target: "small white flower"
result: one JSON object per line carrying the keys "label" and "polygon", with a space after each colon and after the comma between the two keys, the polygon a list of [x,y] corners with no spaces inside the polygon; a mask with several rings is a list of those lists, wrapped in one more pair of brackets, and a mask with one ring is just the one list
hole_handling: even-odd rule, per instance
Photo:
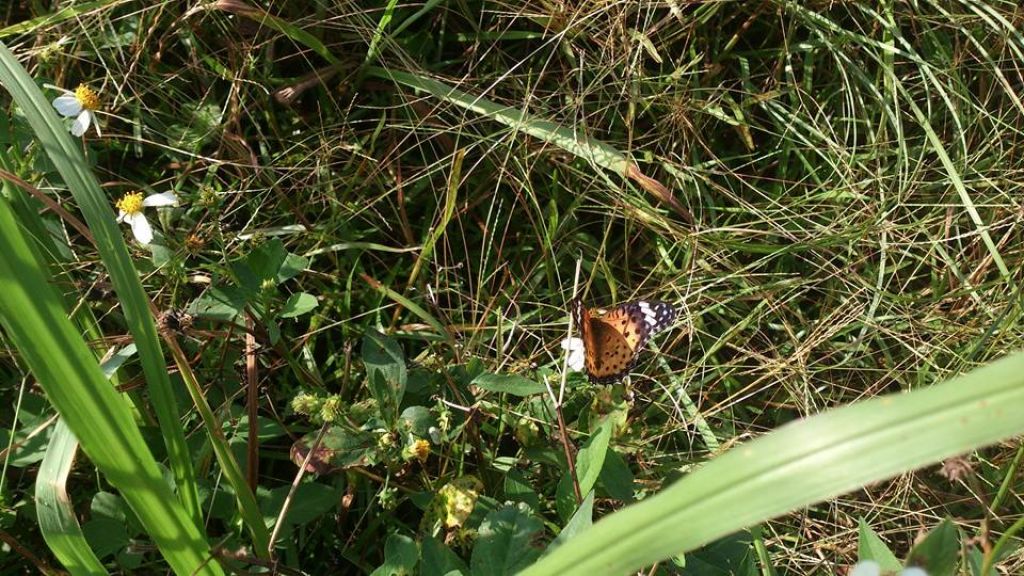
{"label": "small white flower", "polygon": [[92,90],[82,83],[74,92],[50,85],[46,86],[60,91],[64,94],[54,99],[52,104],[59,114],[68,118],[76,118],[70,127],[70,132],[77,137],[82,136],[91,125],[95,126],[97,134],[101,136],[98,124],[95,120],[95,111],[100,108],[99,96]]}
{"label": "small white flower", "polygon": [[128,223],[136,240],[141,244],[146,245],[152,241],[153,233],[151,226],[142,211],[144,207],[178,206],[178,199],[173,192],[167,192],[151,195],[144,198],[140,192],[131,192],[122,197],[116,204],[118,211],[117,221]]}
{"label": "small white flower", "polygon": [[575,371],[582,371],[584,367],[584,342],[579,338],[573,337],[565,339],[561,342],[562,349],[569,352],[567,364],[570,370]]}

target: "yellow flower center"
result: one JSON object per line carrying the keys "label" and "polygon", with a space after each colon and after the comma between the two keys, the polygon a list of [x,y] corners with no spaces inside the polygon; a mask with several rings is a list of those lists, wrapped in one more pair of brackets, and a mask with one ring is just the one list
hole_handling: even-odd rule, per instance
{"label": "yellow flower center", "polygon": [[426,460],[430,453],[431,449],[429,442],[425,440],[416,440],[411,449],[412,455],[422,462]]}
{"label": "yellow flower center", "polygon": [[100,109],[100,100],[98,94],[83,84],[80,84],[75,91],[75,98],[80,102],[84,109],[92,111]]}
{"label": "yellow flower center", "polygon": [[139,192],[132,192],[124,195],[115,205],[117,209],[128,215],[136,214],[142,211],[143,207],[143,195]]}

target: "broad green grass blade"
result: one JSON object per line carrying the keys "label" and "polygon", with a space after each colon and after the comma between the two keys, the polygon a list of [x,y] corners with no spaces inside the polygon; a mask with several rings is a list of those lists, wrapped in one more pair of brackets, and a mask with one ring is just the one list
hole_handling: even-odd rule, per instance
{"label": "broad green grass blade", "polygon": [[47,99],[41,94],[32,78],[3,43],[0,43],[0,82],[10,93],[27,118],[40,145],[59,172],[81,210],[118,295],[127,325],[135,340],[155,411],[158,419],[178,488],[179,497],[196,525],[202,525],[198,494],[192,464],[159,340],[150,310],[150,303],[144,291],[114,218],[113,209],[76,142],[71,137]]}
{"label": "broad green grass blade", "polygon": [[74,431],[87,455],[130,505],[172,569],[178,574],[222,574],[219,564],[210,560],[210,547],[193,520],[170,491],[123,398],[106,380],[94,356],[69,320],[44,264],[36,258],[6,199],[0,199],[0,284],[5,294],[0,300],[0,316],[6,333],[70,429]]}
{"label": "broad green grass blade", "polygon": [[77,451],[78,441],[63,420],[58,419],[45,455],[41,463],[36,481],[35,500],[40,530],[50,550],[72,575],[91,575],[108,573],[94,553],[85,538],[66,490],[66,482]]}
{"label": "broad green grass blade", "polygon": [[783,427],[763,437],[736,447],[652,498],[608,516],[522,573],[526,576],[581,574],[623,574],[700,546],[738,530],[919,467],[999,441],[1024,432],[1024,353],[1019,353],[947,382],[909,393],[886,396],[827,412]]}
{"label": "broad green grass blade", "polygon": [[[108,573],[89,545],[82,530],[66,488],[67,479],[77,453],[79,442],[63,420],[58,419],[37,475],[35,485],[35,500],[39,529],[51,551],[66,569],[74,575],[85,574],[91,575]],[[104,363],[101,367],[105,377],[110,378],[129,356],[134,354],[134,345]]]}

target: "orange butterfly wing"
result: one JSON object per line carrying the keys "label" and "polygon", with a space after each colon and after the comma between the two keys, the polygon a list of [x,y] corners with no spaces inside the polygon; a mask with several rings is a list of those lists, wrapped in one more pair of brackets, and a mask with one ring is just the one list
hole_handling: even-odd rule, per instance
{"label": "orange butterfly wing", "polygon": [[584,345],[584,367],[592,383],[605,383],[617,381],[627,375],[637,362],[639,351],[652,335],[668,326],[675,317],[675,310],[671,305],[661,302],[650,303],[642,301],[626,303],[599,317],[593,317],[583,304],[577,300],[574,311]]}

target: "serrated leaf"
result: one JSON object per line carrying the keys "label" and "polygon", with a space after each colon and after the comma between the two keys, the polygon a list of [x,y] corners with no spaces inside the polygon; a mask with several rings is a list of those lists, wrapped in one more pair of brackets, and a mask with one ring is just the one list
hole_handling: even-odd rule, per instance
{"label": "serrated leaf", "polygon": [[473,550],[471,561],[471,567],[473,575],[512,576],[535,561],[541,551],[534,544],[544,525],[531,512],[528,506],[521,503],[516,505],[506,505],[488,514],[479,528],[477,542]]}
{"label": "serrated leaf", "polygon": [[540,501],[539,497],[532,487],[529,481],[524,477],[522,472],[514,468],[507,471],[504,475],[504,483],[503,488],[506,499],[515,502],[522,502],[526,504],[535,511],[539,511],[540,507]]}
{"label": "serrated leaf", "polygon": [[[339,426],[332,426],[325,434],[317,451],[309,461],[307,471],[322,474],[355,466],[362,466],[372,464],[375,460],[375,453],[377,446],[376,440],[371,434],[349,431]],[[298,466],[304,462],[309,449],[314,442],[317,435],[314,431],[293,444],[291,451],[292,460]]]}

